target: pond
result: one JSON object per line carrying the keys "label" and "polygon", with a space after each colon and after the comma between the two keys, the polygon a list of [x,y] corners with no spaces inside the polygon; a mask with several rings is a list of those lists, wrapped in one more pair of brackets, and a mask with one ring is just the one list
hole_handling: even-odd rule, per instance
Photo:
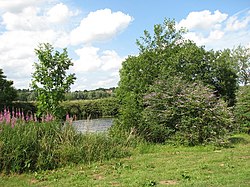
{"label": "pond", "polygon": [[76,129],[77,131],[82,132],[103,132],[108,130],[108,128],[112,126],[113,118],[100,118],[96,119],[86,120],[81,120],[73,121],[73,124],[72,124]]}

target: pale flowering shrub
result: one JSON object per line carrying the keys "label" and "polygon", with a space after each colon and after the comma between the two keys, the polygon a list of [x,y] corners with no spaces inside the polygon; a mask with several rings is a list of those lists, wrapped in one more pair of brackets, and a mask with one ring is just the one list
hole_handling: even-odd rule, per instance
{"label": "pale flowering shrub", "polygon": [[194,83],[187,82],[178,77],[174,77],[163,80],[159,80],[151,87],[149,93],[145,94],[144,99],[145,108],[143,112],[144,123],[141,127],[141,129],[143,136],[150,141],[157,142],[163,142],[167,140],[174,140],[183,144],[194,145],[201,144],[223,138],[233,127],[232,115],[225,102],[218,98],[213,94],[212,90],[204,86],[200,82]]}

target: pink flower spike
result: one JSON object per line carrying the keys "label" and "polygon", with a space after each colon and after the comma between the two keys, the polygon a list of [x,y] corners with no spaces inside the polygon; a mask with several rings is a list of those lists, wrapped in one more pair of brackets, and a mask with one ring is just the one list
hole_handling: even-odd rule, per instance
{"label": "pink flower spike", "polygon": [[66,121],[69,121],[70,119],[68,112],[66,116]]}
{"label": "pink flower spike", "polygon": [[14,116],[11,121],[11,127],[14,128],[16,123],[16,118]]}
{"label": "pink flower spike", "polygon": [[10,124],[11,122],[11,118],[10,111],[8,109],[7,111],[5,119],[6,117],[6,124]]}
{"label": "pink flower spike", "polygon": [[23,111],[22,110],[21,117],[22,121],[25,121],[25,119]]}
{"label": "pink flower spike", "polygon": [[15,117],[15,112],[13,108],[12,111],[12,117]]}

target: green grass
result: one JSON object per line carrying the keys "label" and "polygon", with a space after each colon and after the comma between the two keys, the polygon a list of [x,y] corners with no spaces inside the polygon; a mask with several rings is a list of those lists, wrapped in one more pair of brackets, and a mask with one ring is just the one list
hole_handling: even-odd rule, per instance
{"label": "green grass", "polygon": [[102,187],[109,186],[132,186],[136,187],[141,186],[214,186],[250,186],[250,135],[239,135],[231,138],[230,141],[234,143],[228,148],[220,148],[213,146],[202,146],[188,147],[164,145],[150,145],[142,144],[135,149],[132,156],[120,159],[114,159],[107,161],[88,164],[80,164],[73,166],[68,166],[60,169],[43,171],[35,173],[17,175],[15,174],[7,176],[4,175],[0,176],[0,187],[45,186],[98,186]]}

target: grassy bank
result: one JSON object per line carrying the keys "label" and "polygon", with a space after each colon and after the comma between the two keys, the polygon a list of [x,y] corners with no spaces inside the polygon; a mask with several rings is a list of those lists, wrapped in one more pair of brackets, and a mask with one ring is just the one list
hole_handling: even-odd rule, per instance
{"label": "grassy bank", "polygon": [[231,138],[232,144],[226,148],[221,148],[213,146],[202,146],[188,147],[164,145],[149,145],[143,144],[137,147],[133,152],[132,156],[124,158],[100,162],[96,162],[91,164],[80,164],[73,166],[68,166],[60,169],[19,175],[1,176],[0,181],[0,186],[5,187],[18,186],[136,186],[164,186],[168,185],[183,186],[250,186],[250,177],[249,173],[250,159],[250,135],[239,135]]}

